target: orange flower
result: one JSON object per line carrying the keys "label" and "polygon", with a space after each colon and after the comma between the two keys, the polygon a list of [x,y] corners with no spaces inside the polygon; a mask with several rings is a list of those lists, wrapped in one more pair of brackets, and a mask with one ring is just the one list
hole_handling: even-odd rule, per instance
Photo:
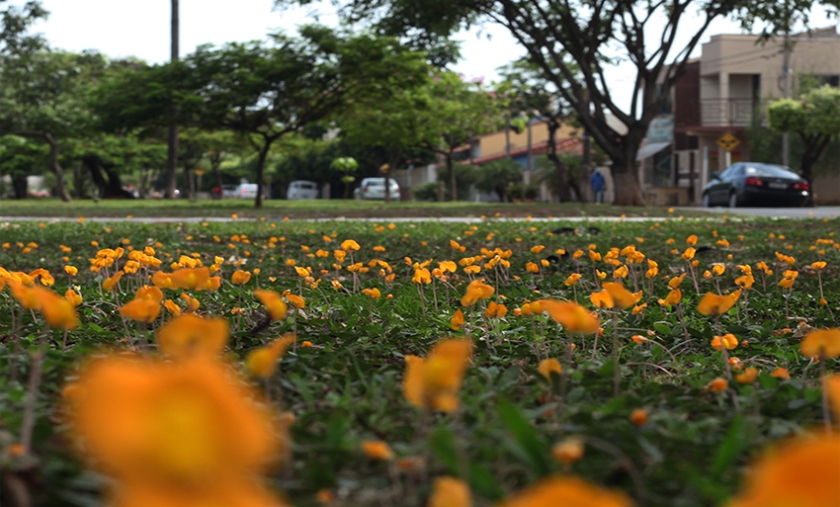
{"label": "orange flower", "polygon": [[255,297],[261,301],[268,311],[271,319],[275,321],[279,320],[283,320],[286,316],[288,308],[286,304],[282,299],[281,295],[273,291],[261,289],[256,289],[254,292]]}
{"label": "orange flower", "polygon": [[161,290],[154,286],[143,286],[136,291],[134,299],[145,299],[153,301],[159,303],[163,300],[164,296]]}
{"label": "orange flower", "polygon": [[770,374],[771,376],[780,380],[785,381],[790,380],[791,377],[789,372],[787,369],[779,367],[773,370]]}
{"label": "orange flower", "polygon": [[688,247],[681,255],[682,259],[687,260],[691,260],[694,258],[696,251],[693,247]]}
{"label": "orange flower", "polygon": [[241,270],[237,270],[232,273],[231,278],[231,283],[235,285],[242,285],[247,284],[251,277],[252,276],[250,272]]}
{"label": "orange flower", "polygon": [[607,282],[603,284],[603,288],[609,293],[613,300],[615,305],[625,309],[633,306],[641,300],[642,292],[632,293],[624,287],[624,285],[620,282]]}
{"label": "orange flower", "polygon": [[221,276],[215,276],[208,278],[203,287],[197,287],[198,290],[208,290],[213,291],[218,290],[221,286]]}
{"label": "orange flower", "polygon": [[362,290],[362,294],[363,293],[372,299],[376,300],[381,298],[381,291],[377,288],[365,288],[363,289]]}
{"label": "orange flower", "polygon": [[360,245],[355,241],[351,239],[347,239],[341,243],[340,247],[344,252],[353,251],[357,251],[360,249]]}
{"label": "orange flower", "polygon": [[120,308],[120,313],[123,317],[140,322],[151,323],[158,317],[161,308],[159,303],[149,299],[136,299],[127,303]]}
{"label": "orange flower", "polygon": [[644,409],[639,408],[632,411],[629,417],[631,423],[636,426],[645,426],[648,422],[648,412]]}
{"label": "orange flower", "polygon": [[411,355],[405,355],[406,367],[403,382],[403,392],[406,399],[415,407],[446,412],[451,412],[457,409],[459,402],[457,395],[472,352],[472,342],[467,339],[446,339],[437,343],[425,359]]}
{"label": "orange flower", "polygon": [[580,460],[584,454],[584,441],[579,437],[575,437],[574,436],[566,439],[562,442],[555,444],[552,448],[552,457],[559,462],[568,466]]}
{"label": "orange flower", "polygon": [[551,382],[551,373],[555,373],[559,376],[562,372],[562,368],[558,360],[553,358],[544,359],[539,363],[538,370],[541,375],[548,381]]}
{"label": "orange flower", "polygon": [[185,311],[189,312],[193,312],[197,311],[200,307],[200,302],[195,298],[186,293],[183,293],[179,296],[186,301],[186,307]]}
{"label": "orange flower", "polygon": [[167,299],[164,303],[164,307],[175,317],[181,315],[181,309],[174,301]]}
{"label": "orange flower", "polygon": [[735,376],[736,381],[742,384],[750,384],[754,382],[758,378],[759,370],[753,367],[748,367],[741,373]]}
{"label": "orange flower", "polygon": [[253,374],[266,379],[272,376],[276,370],[278,359],[282,357],[288,348],[297,338],[292,334],[287,334],[282,337],[275,340],[267,346],[261,347],[250,352],[245,361],[246,366]]}
{"label": "orange flower", "polygon": [[577,284],[582,275],[578,273],[571,273],[564,282],[565,286],[572,286]]}
{"label": "orange flower", "polygon": [[439,477],[435,479],[432,493],[428,501],[427,507],[472,507],[472,496],[468,485],[462,480],[451,477]]}
{"label": "orange flower", "polygon": [[599,290],[601,291],[593,292],[590,296],[590,300],[593,304],[595,306],[599,308],[613,308],[615,304],[611,294],[605,289]]}
{"label": "orange flower", "polygon": [[376,460],[390,461],[394,459],[394,454],[388,444],[382,441],[363,441],[361,444],[361,449],[368,458]]}
{"label": "orange flower", "polygon": [[208,285],[208,281],[210,277],[210,270],[207,266],[195,268],[183,268],[173,272],[169,275],[171,280],[172,288],[176,289],[193,290],[202,290]]}
{"label": "orange flower", "polygon": [[633,502],[622,493],[610,491],[589,483],[583,479],[572,476],[556,476],[544,480],[516,494],[511,498],[498,504],[498,507],[545,507],[552,506],[597,507],[631,507]]}
{"label": "orange flower", "polygon": [[800,346],[803,354],[808,357],[817,357],[834,358],[840,356],[840,328],[833,328],[831,329],[822,329],[813,331],[806,335]]}
{"label": "orange flower", "polygon": [[484,313],[486,318],[503,318],[507,313],[507,308],[505,305],[496,303],[491,301],[488,305]]}
{"label": "orange flower", "polygon": [[712,392],[718,393],[724,391],[728,388],[728,382],[723,378],[718,377],[709,382],[706,386],[706,389]]}
{"label": "orange flower", "polygon": [[117,286],[124,273],[121,271],[110,277],[103,280],[102,285],[103,289],[110,292],[114,290]]}
{"label": "orange flower", "polygon": [[175,288],[172,279],[171,274],[162,271],[158,271],[153,274],[152,279],[154,286],[163,289],[170,289]]}
{"label": "orange flower", "polygon": [[703,297],[699,303],[697,308],[700,313],[707,316],[718,316],[726,313],[734,306],[741,294],[742,290],[740,288],[731,294],[725,296],[721,296],[710,292]]}
{"label": "orange flower", "polygon": [[485,283],[483,279],[474,280],[468,285],[466,293],[462,298],[461,301],[462,306],[467,307],[473,306],[475,304],[480,300],[489,298],[494,294],[495,290],[493,287]]}
{"label": "orange flower", "polygon": [[711,342],[711,346],[717,350],[720,351],[724,345],[727,350],[732,350],[736,348],[739,343],[737,338],[732,334],[727,334],[723,336],[715,336]]}
{"label": "orange flower", "polygon": [[840,435],[836,433],[830,435],[806,436],[792,439],[770,451],[754,463],[746,477],[745,486],[740,494],[726,503],[724,507],[823,507],[837,505],[838,497],[838,477],[840,477]]}
{"label": "orange flower", "polygon": [[694,234],[691,235],[686,238],[686,242],[689,246],[693,246],[697,244],[698,238],[698,236]]}
{"label": "orange flower", "polygon": [[38,286],[35,286],[30,289],[36,296],[39,301],[39,305],[38,309],[49,327],[63,329],[73,329],[77,327],[79,322],[75,309],[75,305],[66,298],[60,296],[52,291]]}
{"label": "orange flower", "polygon": [[670,290],[668,294],[665,299],[659,299],[658,301],[660,305],[668,307],[681,303],[682,294],[680,288]]}
{"label": "orange flower", "polygon": [[78,272],[78,268],[77,268],[73,266],[68,265],[64,266],[64,269],[67,274],[71,276],[75,276]]}
{"label": "orange flower", "polygon": [[68,289],[65,293],[64,298],[76,307],[80,306],[83,301],[82,296],[78,294],[72,289]]}
{"label": "orange flower", "polygon": [[671,290],[678,288],[686,276],[688,274],[684,272],[684,273],[679,276],[671,278],[668,282],[668,285]]}
{"label": "orange flower", "polygon": [[117,355],[93,360],[81,371],[79,379],[65,390],[71,432],[93,467],[117,480],[107,504],[120,506],[237,505],[271,506],[277,503],[255,478],[284,447],[268,410],[254,401],[255,395],[241,382],[232,378],[230,369],[218,362],[205,359],[175,363]]}
{"label": "orange flower", "polygon": [[576,303],[570,302],[563,302],[549,299],[546,299],[535,302],[540,305],[541,309],[547,312],[551,318],[562,325],[568,332],[578,332],[589,333],[596,332],[599,327],[599,321],[597,317],[587,309]]}
{"label": "orange flower", "polygon": [[639,335],[633,335],[631,338],[633,342],[637,344],[641,344],[646,342],[649,341],[646,337]]}
{"label": "orange flower", "polygon": [[464,315],[461,309],[458,309],[453,315],[450,320],[450,325],[453,330],[457,331],[464,325],[465,321]]}
{"label": "orange flower", "polygon": [[229,326],[226,320],[219,318],[203,318],[194,314],[184,314],[173,319],[159,329],[157,336],[158,345],[162,353],[181,359],[193,356],[214,356],[219,354],[225,346],[229,337]]}

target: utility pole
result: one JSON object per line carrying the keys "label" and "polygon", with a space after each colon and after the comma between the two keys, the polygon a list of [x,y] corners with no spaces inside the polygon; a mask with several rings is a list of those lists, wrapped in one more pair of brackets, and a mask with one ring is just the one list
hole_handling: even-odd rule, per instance
{"label": "utility pole", "polygon": [[[176,179],[178,164],[178,129],[176,121],[177,110],[173,105],[170,111],[171,115],[168,133],[168,153],[166,169],[166,179],[165,198],[174,198],[176,187]],[[179,0],[171,0],[171,62],[179,61]]]}
{"label": "utility pole", "polygon": [[[790,98],[791,92],[790,66],[791,48],[790,32],[791,26],[790,0],[785,0],[785,9],[783,49],[783,66],[782,70],[783,86],[783,98]],[[782,165],[788,167],[790,162],[789,157],[789,134],[786,132],[782,134]]]}

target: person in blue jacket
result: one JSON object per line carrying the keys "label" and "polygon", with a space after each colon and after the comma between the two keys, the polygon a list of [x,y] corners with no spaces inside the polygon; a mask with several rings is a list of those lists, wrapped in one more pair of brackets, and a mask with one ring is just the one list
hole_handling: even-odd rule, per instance
{"label": "person in blue jacket", "polygon": [[604,176],[601,172],[599,168],[596,168],[591,176],[590,180],[593,193],[593,202],[598,203],[604,203],[604,195],[606,188],[606,181]]}

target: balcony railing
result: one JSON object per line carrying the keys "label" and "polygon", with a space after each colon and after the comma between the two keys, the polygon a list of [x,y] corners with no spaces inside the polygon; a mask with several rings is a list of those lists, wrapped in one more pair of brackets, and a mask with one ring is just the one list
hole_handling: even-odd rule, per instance
{"label": "balcony railing", "polygon": [[728,99],[701,99],[699,104],[702,127],[747,127],[758,124],[764,124],[766,117],[766,104],[762,101],[758,101],[748,98],[732,98]]}

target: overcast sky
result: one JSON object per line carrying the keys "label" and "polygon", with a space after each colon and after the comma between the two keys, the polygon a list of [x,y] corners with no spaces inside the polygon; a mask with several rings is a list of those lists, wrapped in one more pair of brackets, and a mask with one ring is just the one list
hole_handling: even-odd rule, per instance
{"label": "overcast sky", "polygon": [[[169,58],[170,0],[43,0],[44,5],[51,13],[48,20],[37,25],[35,30],[44,34],[54,47],[74,51],[94,49],[112,57],[134,56],[150,62],[163,62]],[[244,41],[264,38],[267,33],[280,29],[291,32],[299,25],[315,21],[314,15],[319,15],[322,23],[334,25],[338,22],[330,6],[301,8],[279,11],[273,9],[274,0],[180,0],[181,55],[189,54],[200,44],[210,43],[216,45],[231,41]],[[485,26],[480,37],[477,29],[459,34],[457,38],[461,40],[463,60],[453,68],[469,78],[483,77],[489,81],[497,78],[496,69],[522,55],[523,51],[505,29],[498,26]],[[613,67],[608,74],[611,91],[619,104],[629,104],[634,75],[632,64]],[[705,42],[712,35],[723,33],[741,33],[738,24],[725,19],[717,19],[706,33]],[[689,28],[703,18],[694,13],[682,22],[677,47],[681,47],[694,32]],[[812,16],[811,27],[822,27],[834,24],[821,9]],[[11,4],[23,4],[24,0],[12,0]],[[650,33],[652,43],[658,34]]]}

